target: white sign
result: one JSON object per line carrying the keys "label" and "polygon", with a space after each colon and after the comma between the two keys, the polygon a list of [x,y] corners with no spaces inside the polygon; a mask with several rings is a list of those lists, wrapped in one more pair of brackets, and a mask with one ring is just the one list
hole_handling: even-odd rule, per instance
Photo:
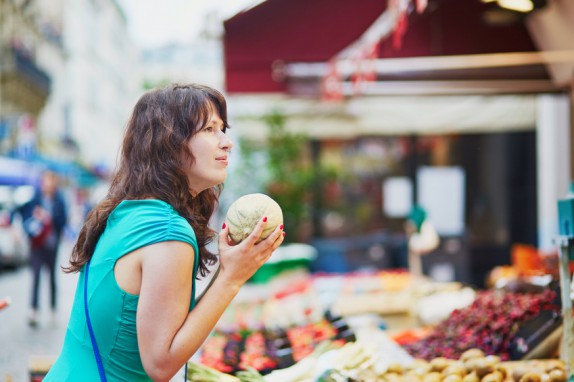
{"label": "white sign", "polygon": [[382,191],[383,193],[383,211],[386,216],[391,217],[404,217],[408,215],[412,207],[412,201],[413,189],[411,180],[407,177],[389,177],[383,183]]}
{"label": "white sign", "polygon": [[427,217],[433,225],[439,235],[459,235],[463,233],[465,228],[464,217],[465,189],[465,177],[464,170],[460,167],[420,167],[417,173],[417,202],[427,211]]}

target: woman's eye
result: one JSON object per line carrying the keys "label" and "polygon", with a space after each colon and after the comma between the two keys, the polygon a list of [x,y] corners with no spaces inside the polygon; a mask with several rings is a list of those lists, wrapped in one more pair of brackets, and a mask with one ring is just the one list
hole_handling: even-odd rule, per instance
{"label": "woman's eye", "polygon": [[213,127],[209,126],[206,126],[204,129],[204,131],[208,132],[212,132],[213,131]]}

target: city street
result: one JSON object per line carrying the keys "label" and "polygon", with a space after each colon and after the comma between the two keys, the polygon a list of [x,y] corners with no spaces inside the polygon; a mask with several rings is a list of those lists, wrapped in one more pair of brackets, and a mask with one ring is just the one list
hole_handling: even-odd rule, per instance
{"label": "city street", "polygon": [[[67,274],[58,271],[58,300],[59,306],[56,319],[52,317],[49,307],[49,281],[47,271],[41,275],[40,306],[40,316],[39,323],[35,328],[28,326],[28,320],[31,284],[31,273],[29,267],[23,266],[15,271],[0,271],[0,298],[10,296],[13,304],[0,311],[0,381],[26,382],[30,380],[29,365],[35,362],[51,361],[57,356],[63,343],[66,327],[70,312],[77,280],[77,274]],[[64,263],[69,255],[72,243],[64,241],[60,250],[59,257],[60,265]]]}
{"label": "city street", "polygon": [[[0,382],[30,382],[30,364],[43,364],[53,361],[60,351],[62,346],[74,296],[78,275],[58,272],[58,314],[54,323],[49,307],[49,286],[47,273],[43,273],[41,277],[40,306],[40,316],[39,325],[33,328],[28,325],[28,319],[31,284],[31,273],[29,268],[24,266],[14,271],[0,271],[0,299],[10,295],[13,304],[0,311]],[[60,264],[65,264],[71,251],[73,243],[69,241],[63,241],[58,255]],[[183,381],[183,369],[174,376],[173,381]],[[197,285],[199,291],[203,290],[206,280],[198,280]]]}

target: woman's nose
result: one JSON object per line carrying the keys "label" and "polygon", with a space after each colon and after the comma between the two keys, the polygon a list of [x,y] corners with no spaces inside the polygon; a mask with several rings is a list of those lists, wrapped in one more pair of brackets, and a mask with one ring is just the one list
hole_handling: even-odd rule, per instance
{"label": "woman's nose", "polygon": [[233,148],[233,143],[229,136],[227,134],[223,133],[221,135],[221,147],[227,150],[231,150],[232,146]]}

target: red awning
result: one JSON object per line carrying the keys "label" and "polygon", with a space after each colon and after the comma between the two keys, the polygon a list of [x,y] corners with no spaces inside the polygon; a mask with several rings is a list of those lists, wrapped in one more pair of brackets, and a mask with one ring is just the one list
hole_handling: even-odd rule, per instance
{"label": "red awning", "polygon": [[[387,0],[268,0],[259,5],[226,21],[224,41],[225,57],[226,91],[232,93],[288,92],[287,84],[273,68],[287,63],[304,62],[327,62],[359,37],[387,8]],[[505,24],[498,13],[498,23],[494,23],[491,12],[501,12],[494,4],[486,4],[478,0],[429,0],[429,5],[423,14],[412,12],[408,18],[408,24],[400,49],[394,49],[390,38],[381,42],[378,57],[383,58],[415,57],[537,51],[520,15],[508,14],[514,18]],[[510,74],[515,78],[534,79],[548,79],[548,73],[542,65],[517,71],[493,72],[490,77],[505,78]],[[450,79],[461,75],[479,79],[484,73],[448,73]],[[421,74],[428,79],[429,74]]]}
{"label": "red awning", "polygon": [[286,84],[273,80],[272,69],[273,63],[288,62],[307,62],[326,61],[359,37],[386,8],[386,0],[269,0],[226,21],[224,41],[226,77],[226,92],[286,92]]}

